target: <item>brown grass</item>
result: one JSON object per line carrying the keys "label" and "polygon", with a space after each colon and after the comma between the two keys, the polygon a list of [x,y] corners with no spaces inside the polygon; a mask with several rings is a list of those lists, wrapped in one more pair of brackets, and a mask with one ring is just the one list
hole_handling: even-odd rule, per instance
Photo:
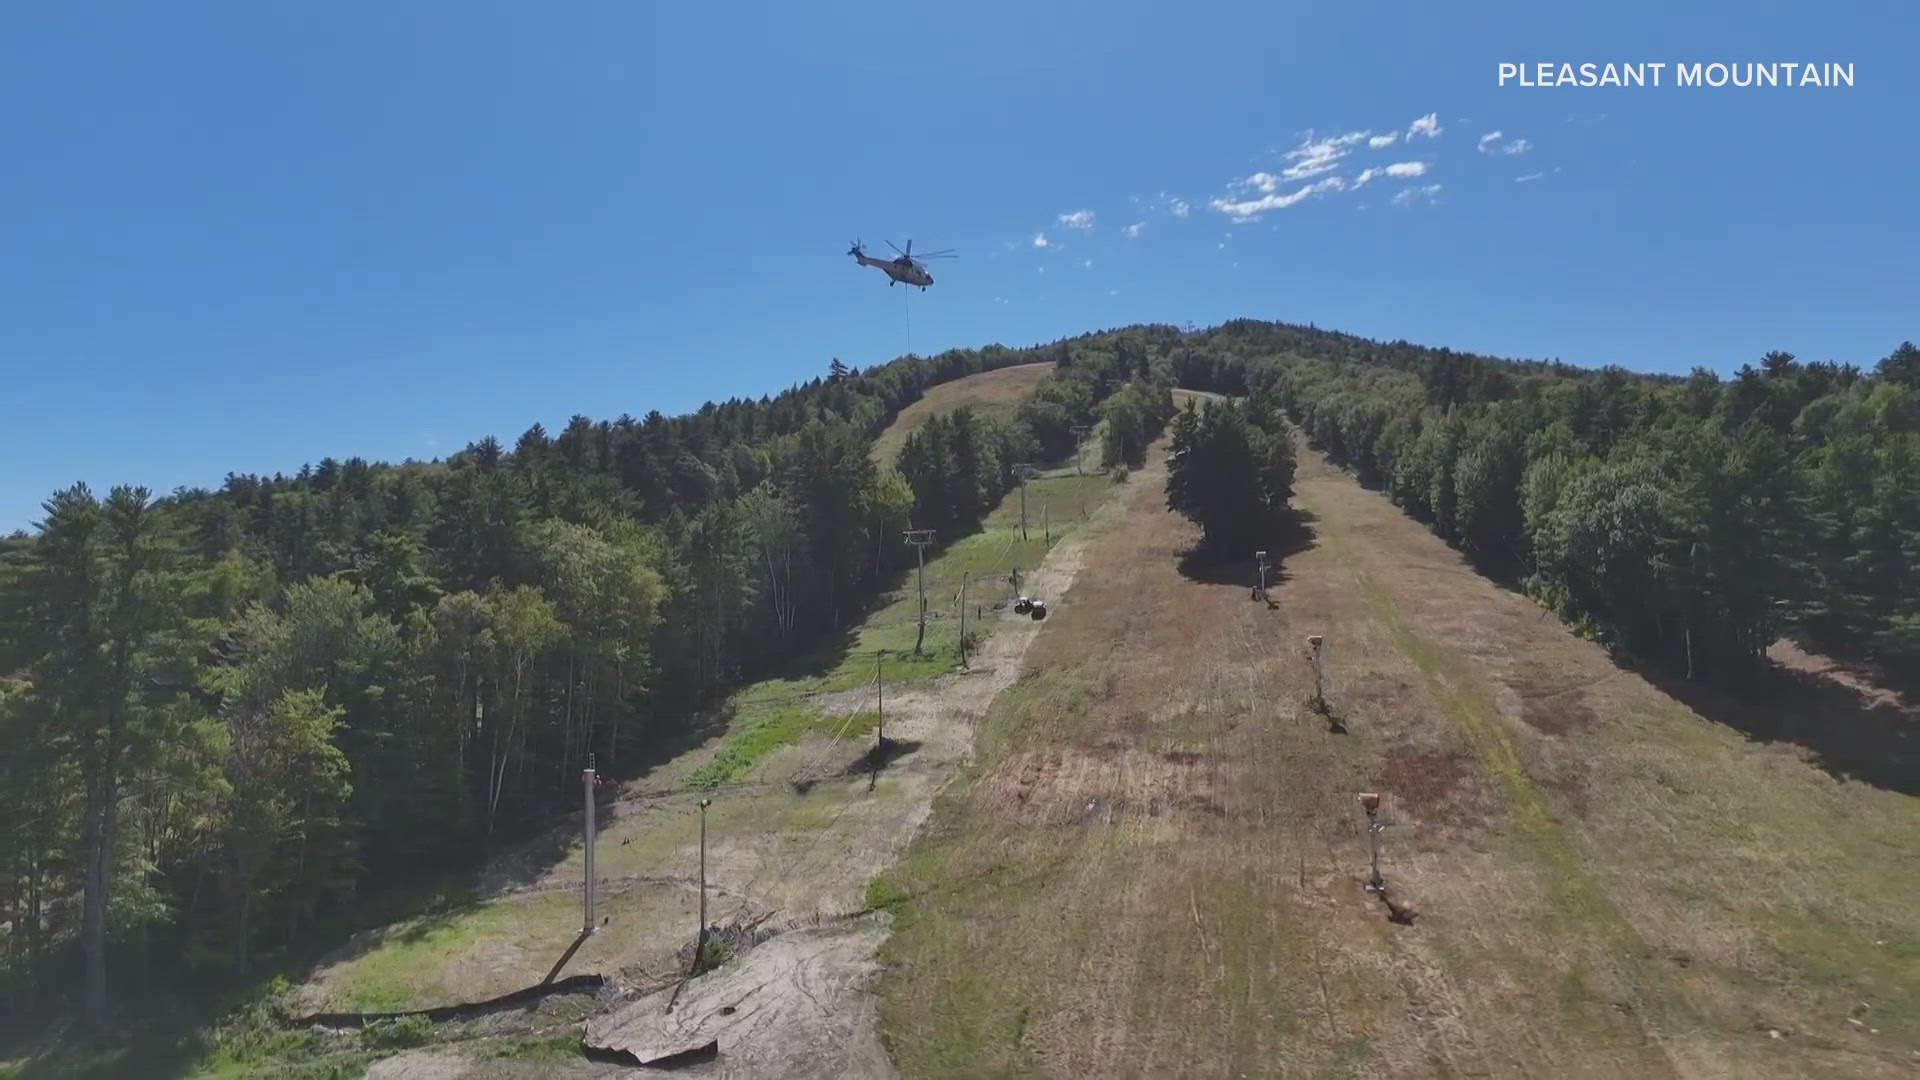
{"label": "brown grass", "polygon": [[[1248,600],[1246,587],[1186,578],[1176,567],[1195,530],[1163,509],[1158,467],[1142,470],[1127,523],[1093,542],[1082,574],[1027,653],[1028,671],[989,712],[974,776],[942,796],[929,829],[891,883],[907,893],[882,980],[884,1033],[907,1075],[1903,1076],[1920,1062],[1919,799],[1831,776],[1793,749],[1752,741],[1697,714],[1577,638],[1527,600],[1474,575],[1458,556],[1383,500],[1304,450],[1297,502],[1315,517],[1315,544],[1287,559],[1274,610]],[[1399,926],[1363,891],[1368,847],[1355,792],[1386,793],[1386,878],[1420,918]],[[1334,731],[1312,708],[1305,635],[1323,632],[1332,646]]]}
{"label": "brown grass", "polygon": [[1050,361],[1006,367],[965,377],[928,388],[923,397],[904,408],[873,445],[871,455],[876,463],[891,464],[909,433],[931,417],[968,405],[983,413],[1011,409],[1027,397],[1055,367]]}

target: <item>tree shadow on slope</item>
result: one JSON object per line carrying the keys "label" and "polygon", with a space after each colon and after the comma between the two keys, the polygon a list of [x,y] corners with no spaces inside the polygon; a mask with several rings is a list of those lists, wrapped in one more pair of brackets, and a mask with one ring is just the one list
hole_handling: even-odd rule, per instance
{"label": "tree shadow on slope", "polygon": [[1920,704],[1888,694],[1870,695],[1817,674],[1769,664],[1736,690],[1689,680],[1643,665],[1633,665],[1642,677],[1704,717],[1761,742],[1787,742],[1806,749],[1815,764],[1836,778],[1851,779],[1907,795],[1920,795]]}
{"label": "tree shadow on slope", "polygon": [[1258,579],[1258,562],[1255,551],[1266,550],[1271,568],[1266,579],[1269,592],[1291,578],[1284,561],[1315,546],[1318,538],[1314,527],[1317,517],[1310,511],[1300,508],[1290,508],[1287,514],[1263,540],[1252,544],[1242,544],[1230,552],[1198,542],[1183,555],[1178,565],[1181,574],[1196,583],[1252,590]]}

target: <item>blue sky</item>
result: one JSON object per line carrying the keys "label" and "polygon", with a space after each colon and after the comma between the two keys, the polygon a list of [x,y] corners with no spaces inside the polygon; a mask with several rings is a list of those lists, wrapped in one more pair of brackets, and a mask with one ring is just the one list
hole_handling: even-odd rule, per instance
{"label": "blue sky", "polygon": [[[99,4],[65,0],[0,6],[0,530],[27,525],[48,493],[70,482],[216,486],[227,471],[291,471],[320,457],[435,458],[487,433],[511,440],[533,422],[685,410],[711,398],[769,392],[822,371],[833,355],[860,364],[959,345],[1024,344],[1128,322],[1273,318],[1500,354],[1665,370],[1736,367],[1770,349],[1868,364],[1920,330],[1920,148],[1908,55],[1920,18],[1889,4],[1614,3],[1588,15],[1545,4],[966,3],[566,3]],[[1853,89],[1502,88],[1500,61],[1851,61]],[[931,291],[906,295],[845,256],[850,239],[958,249]]]}

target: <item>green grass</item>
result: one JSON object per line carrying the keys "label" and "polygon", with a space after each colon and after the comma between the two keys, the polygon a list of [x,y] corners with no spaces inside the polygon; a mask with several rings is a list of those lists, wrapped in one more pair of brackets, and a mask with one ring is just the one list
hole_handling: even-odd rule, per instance
{"label": "green grass", "polygon": [[884,874],[874,877],[869,883],[864,897],[865,906],[870,910],[876,910],[892,907],[911,898],[910,894]]}
{"label": "green grass", "polygon": [[746,778],[761,760],[778,748],[795,743],[810,732],[839,733],[844,737],[858,737],[874,731],[879,714],[862,712],[850,715],[828,716],[808,706],[786,705],[753,712],[728,734],[716,756],[692,774],[689,781],[693,786],[710,788]]}
{"label": "green grass", "polygon": [[931,553],[924,570],[929,615],[920,653],[913,652],[919,633],[919,568],[906,569],[885,600],[834,654],[817,656],[799,666],[815,673],[798,677],[764,680],[738,692],[733,701],[741,710],[814,693],[844,691],[871,684],[878,669],[888,685],[931,679],[954,671],[960,665],[960,595],[964,582],[967,600],[966,627],[969,634],[1002,615],[993,606],[1007,602],[1013,593],[1008,573],[1016,568],[1028,574],[1064,536],[1083,526],[1098,506],[1115,494],[1115,486],[1105,475],[1096,473],[1041,477],[1028,483],[1028,526],[1022,539],[1018,491],[1010,492],[977,530]]}
{"label": "green grass", "polygon": [[469,951],[479,939],[498,928],[504,913],[500,906],[487,906],[473,912],[443,915],[407,924],[360,958],[340,978],[334,991],[348,1009],[372,1012],[401,1011],[417,1007],[427,987],[422,974],[442,970],[448,961]]}
{"label": "green grass", "polygon": [[577,1062],[580,1058],[581,1039],[577,1033],[569,1031],[562,1033],[504,1039],[490,1042],[487,1049],[487,1057],[499,1061],[512,1061],[529,1063],[552,1062]]}

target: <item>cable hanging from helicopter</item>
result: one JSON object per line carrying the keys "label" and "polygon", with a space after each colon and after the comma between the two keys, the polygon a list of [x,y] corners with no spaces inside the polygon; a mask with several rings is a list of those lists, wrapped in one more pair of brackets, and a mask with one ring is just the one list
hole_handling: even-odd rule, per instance
{"label": "cable hanging from helicopter", "polygon": [[897,259],[875,258],[867,255],[860,241],[856,240],[848,251],[859,265],[881,269],[889,278],[889,285],[904,283],[910,286],[917,286],[923,291],[935,282],[922,259],[956,257],[951,249],[913,255],[911,238],[904,250],[888,241],[888,245],[897,253]]}

